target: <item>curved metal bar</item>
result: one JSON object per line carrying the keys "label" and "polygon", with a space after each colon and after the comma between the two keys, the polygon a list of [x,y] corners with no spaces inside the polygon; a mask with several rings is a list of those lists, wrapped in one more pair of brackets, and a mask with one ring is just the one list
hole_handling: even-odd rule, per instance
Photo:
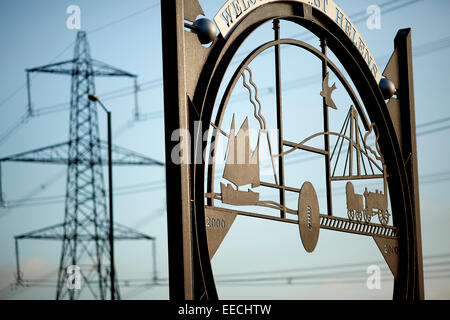
{"label": "curved metal bar", "polygon": [[261,119],[263,123],[263,128],[261,129],[267,129],[266,124],[265,118],[263,117],[261,113],[262,109],[261,103],[258,98],[258,93],[256,84],[253,82],[252,78],[252,74],[251,69],[247,66],[246,70],[249,72],[249,81],[251,85],[255,88],[255,99],[257,102],[259,107],[258,111],[258,115],[260,119]]}
{"label": "curved metal bar", "polygon": [[[254,108],[254,116],[258,121],[260,125],[260,129],[265,129],[265,121],[263,124],[263,121],[260,116],[261,109],[261,105],[258,99],[257,101],[259,106],[259,110],[258,108],[253,100],[250,86],[246,83],[246,79],[244,71],[241,75],[242,75],[243,81],[243,86],[248,90],[249,94],[249,99]],[[250,80],[251,78],[251,72],[249,68],[244,69],[247,70],[248,70],[250,74]]]}

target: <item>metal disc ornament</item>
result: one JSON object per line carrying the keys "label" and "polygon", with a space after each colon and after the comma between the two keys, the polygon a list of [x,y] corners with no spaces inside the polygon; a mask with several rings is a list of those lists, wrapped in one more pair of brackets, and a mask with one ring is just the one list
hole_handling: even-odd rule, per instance
{"label": "metal disc ornament", "polygon": [[310,182],[305,182],[302,187],[299,196],[298,214],[299,224],[299,228],[301,240],[304,247],[307,252],[313,252],[317,244],[319,235],[320,227],[320,220],[319,205],[317,196],[315,190],[313,186]]}

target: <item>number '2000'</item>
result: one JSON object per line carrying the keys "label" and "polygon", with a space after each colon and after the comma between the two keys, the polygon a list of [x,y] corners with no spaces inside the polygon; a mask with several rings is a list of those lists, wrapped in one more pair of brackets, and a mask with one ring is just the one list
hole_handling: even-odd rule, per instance
{"label": "number '2000'", "polygon": [[224,229],[226,225],[225,221],[223,219],[219,219],[207,217],[205,218],[206,226],[206,227],[219,228]]}

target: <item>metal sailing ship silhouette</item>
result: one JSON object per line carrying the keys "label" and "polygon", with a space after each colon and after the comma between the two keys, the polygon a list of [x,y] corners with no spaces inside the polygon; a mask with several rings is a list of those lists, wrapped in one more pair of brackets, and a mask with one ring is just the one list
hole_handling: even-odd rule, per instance
{"label": "metal sailing ship silhouette", "polygon": [[227,204],[238,205],[257,205],[259,198],[259,194],[250,190],[246,191],[239,190],[240,186],[250,185],[254,188],[260,186],[259,157],[259,137],[261,130],[259,131],[257,144],[255,150],[251,151],[250,142],[248,117],[246,117],[239,131],[235,135],[235,119],[233,115],[228,141],[225,168],[223,174],[223,178],[229,181],[235,185],[237,189],[235,190],[232,185],[221,183],[222,202]]}
{"label": "metal sailing ship silhouette", "polygon": [[[257,143],[255,148],[252,152],[250,145],[250,135],[248,117],[245,118],[242,125],[237,134],[235,134],[235,116],[233,115],[228,141],[225,166],[223,176],[223,178],[236,185],[236,191],[230,183],[226,185],[221,182],[221,191],[222,203],[234,205],[260,205],[259,194],[251,190],[245,191],[238,190],[240,186],[251,185],[253,189],[261,185],[260,177],[259,154],[260,138],[263,133],[266,136],[274,174],[275,183],[278,183],[273,160],[271,143],[267,131],[265,119],[262,114],[262,107],[258,97],[256,84],[253,82],[251,69],[247,66],[244,70],[248,72],[248,82],[247,84],[245,72],[241,73],[243,81],[243,86],[248,90],[250,103],[253,105],[254,113],[254,117],[258,122],[260,127],[258,133]],[[253,100],[251,85],[254,89],[254,98]]]}

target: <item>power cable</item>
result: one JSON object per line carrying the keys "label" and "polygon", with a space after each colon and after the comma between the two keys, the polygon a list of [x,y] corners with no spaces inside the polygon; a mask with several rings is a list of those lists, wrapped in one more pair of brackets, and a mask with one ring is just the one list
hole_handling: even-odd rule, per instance
{"label": "power cable", "polygon": [[99,31],[117,24],[134,17],[150,10],[155,8],[159,6],[159,1],[155,1],[152,5],[149,6],[139,10],[124,17],[113,21],[104,25],[91,30],[87,31],[88,35]]}
{"label": "power cable", "polygon": [[[382,11],[383,15],[400,9],[404,9],[407,7],[423,0],[408,0],[407,2],[398,4],[399,1],[395,2],[391,1],[387,1],[379,5],[378,5]],[[354,14],[349,15],[350,20],[355,24],[363,21],[367,19],[367,10],[362,10]],[[302,32],[294,34],[287,38],[303,38],[304,41],[314,39],[314,35],[307,31],[302,31]],[[247,56],[252,51],[247,51],[239,54],[234,57],[238,59],[244,56]],[[270,52],[266,50],[259,55],[265,55]],[[389,6],[395,4],[395,6],[391,8],[384,9],[384,7]],[[232,65],[238,63],[238,61],[231,62]],[[281,46],[281,49],[289,47]]]}

